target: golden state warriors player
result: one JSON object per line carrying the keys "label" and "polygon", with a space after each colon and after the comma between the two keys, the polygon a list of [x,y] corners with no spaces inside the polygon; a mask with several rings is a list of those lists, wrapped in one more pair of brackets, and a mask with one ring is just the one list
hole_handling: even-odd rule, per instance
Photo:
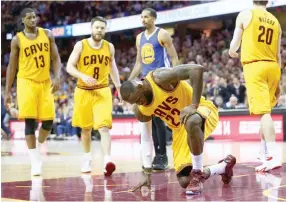
{"label": "golden state warriors player", "polygon": [[[175,49],[173,45],[171,36],[167,31],[161,28],[155,26],[155,21],[157,17],[157,14],[155,10],[151,8],[147,8],[142,11],[141,15],[142,23],[146,30],[138,35],[136,39],[137,53],[136,63],[132,72],[129,79],[133,79],[137,77],[141,72],[141,76],[144,77],[151,71],[158,68],[163,67],[171,67],[170,63],[169,58],[170,57],[173,66],[179,65],[178,57]],[[153,117],[152,122],[142,123],[140,124],[141,128],[141,141],[142,151],[143,167],[149,167],[152,165],[153,169],[158,170],[162,170],[167,169],[168,163],[168,159],[166,153],[166,128],[164,122],[158,117]],[[152,147],[151,130],[152,133],[155,151],[155,157],[152,163]]]}
{"label": "golden state warriors player", "polygon": [[[203,149],[204,141],[212,132],[216,127],[219,121],[218,110],[211,101],[207,101],[203,96],[201,98],[203,82],[203,67],[199,65],[194,65],[188,64],[179,66],[172,68],[159,68],[149,73],[142,82],[130,80],[123,83],[121,87],[121,95],[124,100],[134,105],[134,109],[135,115],[139,121],[144,122],[149,121],[153,115],[159,117],[173,130],[173,141],[172,145],[174,161],[174,165],[177,175],[178,180],[181,186],[186,189],[186,194],[199,194],[202,190],[202,183],[209,177],[216,174],[221,174],[224,183],[229,183],[233,174],[232,169],[236,162],[235,157],[229,155],[217,165],[211,166],[203,172]],[[151,181],[150,175],[152,170],[145,168],[145,179],[137,186],[130,190],[134,191],[144,185],[150,185]],[[191,86],[185,80],[190,78]]]}
{"label": "golden state warriors player", "polygon": [[274,125],[271,116],[271,110],[276,105],[280,92],[279,84],[281,73],[281,61],[280,48],[282,31],[278,20],[270,13],[266,9],[267,1],[255,1],[252,9],[241,12],[238,16],[236,22],[236,26],[233,38],[230,46],[229,55],[235,58],[239,57],[237,51],[241,42],[241,61],[243,65],[243,70],[246,84],[249,107],[250,114],[260,115],[260,127],[262,148],[261,157],[263,164],[260,166],[256,167],[256,171],[267,171],[281,166],[281,160],[278,153],[275,141],[275,134]]}
{"label": "golden state warriors player", "polygon": [[[42,171],[42,163],[39,150],[36,147],[36,140],[35,136],[36,124],[36,120],[42,120],[42,125],[40,129],[38,140],[39,146],[45,141],[52,128],[53,121],[55,116],[54,99],[52,92],[56,91],[59,87],[59,75],[61,63],[54,37],[50,31],[36,26],[36,15],[33,9],[25,8],[21,13],[22,21],[25,27],[23,31],[14,36],[11,42],[11,51],[9,64],[7,72],[6,90],[5,101],[7,107],[11,101],[10,91],[18,68],[17,81],[17,99],[19,110],[19,119],[25,119],[25,136],[27,145],[29,149],[29,154],[31,161],[31,175],[40,175]],[[50,75],[50,60],[52,63],[54,74],[53,90]]]}
{"label": "golden state warriors player", "polygon": [[77,42],[67,64],[67,72],[78,79],[77,86],[74,95],[74,110],[72,120],[72,125],[82,129],[82,140],[84,152],[84,159],[81,170],[83,173],[91,172],[91,168],[92,158],[90,146],[91,142],[91,128],[98,129],[101,135],[101,144],[103,148],[104,156],[105,175],[110,176],[115,169],[115,165],[111,160],[110,154],[111,146],[111,140],[109,130],[112,126],[112,97],[111,90],[109,86],[109,73],[118,91],[120,90],[120,82],[118,70],[114,58],[115,50],[113,44],[103,39],[106,31],[106,27],[107,23],[105,19],[101,17],[94,17],[91,22],[91,26],[92,32],[90,37]]}

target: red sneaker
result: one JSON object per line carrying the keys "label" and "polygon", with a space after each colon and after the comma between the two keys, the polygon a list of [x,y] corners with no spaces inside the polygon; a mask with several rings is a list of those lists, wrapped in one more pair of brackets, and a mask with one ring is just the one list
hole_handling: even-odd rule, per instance
{"label": "red sneaker", "polygon": [[191,179],[190,183],[186,189],[186,194],[189,195],[197,195],[201,193],[203,188],[203,184],[204,180],[203,173],[201,170],[195,170],[193,169],[190,174],[191,178]]}
{"label": "red sneaker", "polygon": [[223,161],[227,164],[225,168],[225,173],[221,174],[223,183],[225,184],[229,184],[231,182],[233,174],[233,168],[236,163],[236,158],[234,156],[230,155],[227,156],[227,157],[222,160],[221,160],[217,163],[222,163]]}
{"label": "red sneaker", "polygon": [[116,167],[116,165],[112,162],[108,162],[105,166],[105,170],[104,175],[107,176],[111,176],[114,171],[115,171]]}

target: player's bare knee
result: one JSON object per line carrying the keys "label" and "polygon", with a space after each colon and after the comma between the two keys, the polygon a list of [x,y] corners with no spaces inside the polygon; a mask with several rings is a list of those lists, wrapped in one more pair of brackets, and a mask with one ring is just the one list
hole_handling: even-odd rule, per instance
{"label": "player's bare knee", "polygon": [[34,119],[25,119],[25,135],[35,135],[36,125],[36,120]]}
{"label": "player's bare knee", "polygon": [[42,124],[41,128],[42,126],[42,130],[43,129],[47,131],[51,131],[53,126],[53,120],[46,120],[48,121],[43,121]]}
{"label": "player's bare knee", "polygon": [[189,184],[190,182],[190,178],[187,176],[177,176],[178,181],[180,185],[182,188],[186,188]]}
{"label": "player's bare knee", "polygon": [[82,132],[81,132],[83,136],[87,137],[92,135],[91,134],[92,129],[82,129]]}
{"label": "player's bare knee", "polygon": [[98,130],[100,134],[104,134],[109,133],[109,128],[107,127],[102,127],[98,129]]}
{"label": "player's bare knee", "polygon": [[194,114],[188,118],[185,124],[185,128],[188,133],[189,134],[193,134],[194,130],[198,129],[196,128],[201,128],[202,126],[203,121],[201,117],[197,114]]}

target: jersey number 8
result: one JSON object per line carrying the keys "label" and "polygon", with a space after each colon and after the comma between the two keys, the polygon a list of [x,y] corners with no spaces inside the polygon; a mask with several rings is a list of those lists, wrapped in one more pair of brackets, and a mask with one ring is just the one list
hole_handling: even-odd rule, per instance
{"label": "jersey number 8", "polygon": [[98,79],[99,77],[99,67],[95,67],[94,70],[93,78]]}

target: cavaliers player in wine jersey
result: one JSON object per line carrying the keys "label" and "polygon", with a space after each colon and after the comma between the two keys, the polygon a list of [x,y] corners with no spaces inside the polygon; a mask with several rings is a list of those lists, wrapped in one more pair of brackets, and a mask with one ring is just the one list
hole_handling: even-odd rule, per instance
{"label": "cavaliers player in wine jersey", "polygon": [[84,152],[84,158],[81,170],[84,173],[91,172],[91,168],[92,158],[90,146],[91,144],[91,132],[93,128],[99,131],[101,135],[101,143],[104,155],[105,176],[110,176],[114,171],[116,167],[110,156],[111,144],[111,140],[109,130],[112,126],[112,97],[111,90],[109,86],[109,74],[118,92],[120,89],[120,82],[118,70],[114,58],[115,50],[113,45],[107,41],[103,39],[106,31],[107,21],[103,18],[98,16],[92,19],[91,24],[92,33],[90,38],[84,39],[76,43],[74,49],[69,58],[67,66],[67,72],[78,79],[77,85],[75,89],[74,98],[74,110],[72,120],[72,125],[82,129],[82,141]]}
{"label": "cavaliers player in wine jersey", "polygon": [[[201,96],[203,83],[203,66],[187,64],[169,68],[159,68],[149,73],[142,82],[130,80],[123,83],[120,90],[122,99],[134,105],[134,109],[135,115],[139,121],[146,122],[150,120],[153,115],[159,117],[172,129],[173,135],[172,151],[173,150],[174,165],[178,180],[181,186],[186,189],[186,194],[199,194],[202,190],[203,182],[212,175],[221,174],[224,183],[230,183],[233,173],[232,169],[236,162],[235,157],[228,155],[225,159],[221,160],[219,164],[209,167],[203,171],[203,149],[204,141],[213,131],[219,122],[218,111],[212,102],[207,100]],[[143,181],[130,190],[133,191],[145,185],[149,186],[151,182],[150,174],[151,175],[152,169],[144,168],[145,175]],[[191,86],[186,80],[190,79]]]}
{"label": "cavaliers player in wine jersey", "polygon": [[271,110],[277,103],[280,93],[279,83],[281,74],[281,61],[280,48],[282,31],[278,20],[270,13],[266,9],[267,1],[254,1],[254,8],[242,12],[237,16],[236,25],[233,38],[230,46],[229,55],[234,58],[238,57],[237,51],[241,43],[241,62],[243,65],[243,70],[246,84],[249,107],[250,114],[256,115],[260,116],[261,149],[260,158],[262,161],[262,165],[256,167],[256,171],[268,171],[281,166],[281,160],[279,157],[279,152],[275,142],[275,135],[274,124],[271,115]]}
{"label": "cavaliers player in wine jersey", "polygon": [[[25,8],[21,13],[22,21],[25,27],[24,30],[16,34],[11,41],[11,51],[9,64],[7,72],[5,103],[8,108],[11,101],[10,91],[18,68],[17,81],[17,99],[19,111],[19,119],[25,120],[25,137],[29,152],[31,163],[31,175],[41,175],[42,171],[42,163],[39,150],[41,144],[45,141],[51,130],[55,115],[54,98],[52,92],[56,91],[59,87],[59,75],[61,63],[54,37],[50,31],[36,26],[36,15],[33,9],[29,8]],[[43,121],[39,132],[38,143],[36,147],[35,129],[36,131],[36,120]],[[54,75],[55,76],[52,85],[50,74],[50,67],[52,64]]]}

